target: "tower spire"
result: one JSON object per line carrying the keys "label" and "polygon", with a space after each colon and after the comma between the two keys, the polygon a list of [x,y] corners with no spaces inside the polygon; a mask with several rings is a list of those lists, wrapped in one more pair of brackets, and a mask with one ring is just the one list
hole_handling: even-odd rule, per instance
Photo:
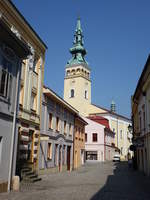
{"label": "tower spire", "polygon": [[81,23],[80,16],[78,16],[77,20],[76,31],[75,29],[74,39],[73,46],[74,47],[70,48],[70,52],[72,55],[71,61],[70,59],[67,64],[68,65],[70,66],[75,65],[84,64],[88,65],[88,64],[85,59],[84,57],[86,54],[87,53],[86,50],[83,45],[84,45],[83,38],[83,34],[81,26]]}

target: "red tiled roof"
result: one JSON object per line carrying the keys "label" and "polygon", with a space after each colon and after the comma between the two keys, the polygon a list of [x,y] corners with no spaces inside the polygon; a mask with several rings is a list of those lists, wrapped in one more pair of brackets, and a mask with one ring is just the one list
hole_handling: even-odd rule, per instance
{"label": "red tiled roof", "polygon": [[103,125],[108,129],[110,129],[109,124],[109,120],[101,116],[89,116],[88,118],[102,125]]}

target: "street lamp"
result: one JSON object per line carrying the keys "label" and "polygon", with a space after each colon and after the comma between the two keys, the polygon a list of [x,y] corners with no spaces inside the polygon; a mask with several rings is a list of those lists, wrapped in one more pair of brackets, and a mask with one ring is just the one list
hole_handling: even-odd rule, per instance
{"label": "street lamp", "polygon": [[129,123],[128,128],[129,132],[132,133],[132,125],[130,124]]}
{"label": "street lamp", "polygon": [[133,128],[131,124],[129,124],[128,127],[128,131],[129,131],[128,136],[130,143],[132,141],[133,135]]}

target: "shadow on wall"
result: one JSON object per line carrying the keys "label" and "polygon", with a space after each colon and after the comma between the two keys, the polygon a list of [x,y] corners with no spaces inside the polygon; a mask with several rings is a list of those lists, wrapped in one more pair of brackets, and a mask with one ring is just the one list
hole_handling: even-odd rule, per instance
{"label": "shadow on wall", "polygon": [[150,189],[149,191],[150,179],[147,177],[146,177],[141,173],[132,169],[129,169],[128,166],[127,162],[122,162],[118,163],[115,163],[115,168],[113,172],[114,174],[108,176],[106,184],[89,200],[150,200]]}

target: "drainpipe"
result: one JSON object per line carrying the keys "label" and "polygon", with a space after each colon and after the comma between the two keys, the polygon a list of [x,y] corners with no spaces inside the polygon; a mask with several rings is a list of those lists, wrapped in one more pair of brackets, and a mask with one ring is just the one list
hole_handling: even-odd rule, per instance
{"label": "drainpipe", "polygon": [[15,101],[14,111],[13,118],[12,133],[10,148],[10,161],[9,165],[8,180],[8,191],[10,191],[10,189],[12,174],[13,165],[14,151],[15,147],[14,146],[15,142],[15,138],[17,138],[18,132],[16,130],[16,126],[17,116],[19,101],[19,90],[20,84],[21,68],[21,61],[20,61],[18,66],[17,75],[16,86]]}

